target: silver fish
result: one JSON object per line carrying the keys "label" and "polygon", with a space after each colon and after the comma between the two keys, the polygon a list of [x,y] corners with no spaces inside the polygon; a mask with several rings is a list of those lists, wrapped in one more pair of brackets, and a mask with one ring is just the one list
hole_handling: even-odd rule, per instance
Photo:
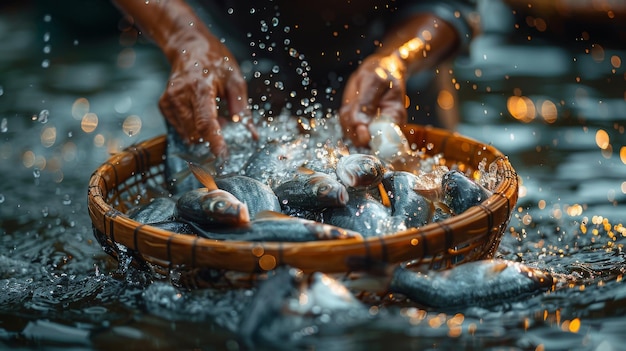
{"label": "silver fish", "polygon": [[301,242],[321,240],[333,240],[358,239],[362,238],[361,234],[350,230],[327,224],[301,218],[292,217],[281,213],[266,211],[258,214],[255,220],[246,226],[224,228],[210,228],[202,227],[190,223],[197,234],[210,239],[223,240],[264,241],[277,242],[281,241],[288,242]]}
{"label": "silver fish", "polygon": [[160,198],[155,198],[149,203],[144,206],[139,207],[129,214],[130,218],[138,222],[146,224],[159,222],[170,221],[175,218],[176,210],[176,203],[173,199],[166,197],[158,197]]}
{"label": "silver fish", "polygon": [[337,176],[345,186],[357,189],[362,189],[374,187],[381,183],[386,169],[382,161],[378,158],[372,155],[362,154],[353,154],[342,157],[337,164],[336,172]]}
{"label": "silver fish", "polygon": [[462,173],[456,170],[452,170],[444,175],[442,179],[442,189],[444,196],[443,202],[451,209],[453,213],[458,215],[473,206],[477,205],[493,194],[482,186],[474,182]]}
{"label": "silver fish", "polygon": [[177,215],[180,219],[203,226],[225,225],[236,226],[246,224],[250,222],[250,216],[247,206],[231,194],[223,190],[219,189],[212,176],[204,169],[192,163],[189,163],[189,168],[196,177],[206,188],[201,188],[184,193],[178,200],[176,204]]}
{"label": "silver fish", "polygon": [[391,212],[389,208],[385,206],[371,195],[363,191],[353,191],[349,192],[350,198],[346,206],[342,207],[328,209],[322,212],[323,219],[324,223],[328,223],[342,228],[346,228],[357,232],[361,234],[365,237],[377,236],[387,234],[398,230],[391,224]]}
{"label": "silver fish", "polygon": [[[262,344],[280,349],[301,349],[294,345],[308,334],[302,331],[316,332],[323,328],[336,332],[341,328],[346,328],[371,320],[372,316],[368,311],[368,307],[354,297],[343,284],[330,276],[317,272],[307,276],[297,269],[288,267],[280,267],[269,273],[269,278],[261,283],[246,311],[238,330],[241,336],[252,349],[254,345]],[[325,318],[329,320],[320,324],[320,318]]]}
{"label": "silver fish", "polygon": [[281,211],[281,206],[275,193],[266,185],[257,180],[245,176],[236,175],[215,179],[216,186],[221,189],[233,195],[247,206],[251,220],[254,219],[259,212],[266,211]]}
{"label": "silver fish", "polygon": [[272,188],[278,186],[281,181],[288,178],[293,171],[299,167],[306,158],[306,151],[305,142],[301,139],[297,139],[293,141],[285,142],[275,140],[267,143],[250,157],[243,168],[242,174],[260,181]]}
{"label": "silver fish", "polygon": [[390,286],[391,291],[404,294],[415,302],[428,306],[439,308],[455,308],[473,306],[487,306],[497,304],[504,300],[519,299],[551,289],[555,283],[555,279],[548,273],[511,261],[493,259],[471,262],[460,265],[448,270],[428,273],[415,272],[403,267],[399,267],[394,271]]}
{"label": "silver fish", "polygon": [[387,173],[382,183],[389,196],[393,216],[401,216],[405,218],[404,224],[408,227],[420,227],[430,222],[434,211],[434,207],[432,203],[419,194],[414,190],[420,180],[414,174],[403,171],[396,171]]}
{"label": "silver fish", "polygon": [[325,173],[317,172],[301,167],[300,167],[294,177],[281,183],[274,191],[282,206],[291,208],[313,210],[319,210],[331,207],[340,207],[345,206],[349,198],[347,190],[335,177]]}

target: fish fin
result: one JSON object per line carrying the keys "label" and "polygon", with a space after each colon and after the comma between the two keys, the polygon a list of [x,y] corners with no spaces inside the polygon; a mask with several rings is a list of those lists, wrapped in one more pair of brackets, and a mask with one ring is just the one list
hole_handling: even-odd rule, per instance
{"label": "fish fin", "polygon": [[387,193],[387,192],[382,183],[379,183],[378,185],[378,189],[380,193],[381,199],[382,204],[386,207],[391,207],[391,202]]}
{"label": "fish fin", "polygon": [[257,213],[255,217],[256,220],[267,219],[291,219],[295,217],[293,217],[283,213],[269,210],[265,210]]}
{"label": "fish fin", "polygon": [[298,173],[306,175],[310,175],[316,173],[315,171],[303,166],[301,166],[297,168],[297,173]]}
{"label": "fish fin", "polygon": [[194,175],[200,183],[204,185],[209,191],[218,189],[218,188],[213,177],[207,170],[200,166],[192,162],[188,162],[189,168]]}

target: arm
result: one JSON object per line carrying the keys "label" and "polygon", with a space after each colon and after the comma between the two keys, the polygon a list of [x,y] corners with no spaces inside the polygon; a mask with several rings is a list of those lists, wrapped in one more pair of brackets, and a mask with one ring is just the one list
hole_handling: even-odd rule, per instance
{"label": "arm", "polygon": [[358,146],[366,146],[370,139],[368,125],[375,116],[385,115],[390,117],[399,124],[405,123],[407,118],[405,103],[406,87],[406,79],[413,73],[433,67],[450,56],[460,46],[460,38],[453,26],[431,13],[419,13],[407,19],[387,35],[381,47],[364,61],[349,79],[344,92],[340,116],[341,123],[345,134]]}
{"label": "arm", "polygon": [[113,0],[117,7],[132,18],[137,26],[156,43],[166,56],[172,68],[171,74],[166,89],[159,102],[160,108],[168,123],[170,123],[187,143],[200,143],[208,141],[212,152],[219,156],[224,156],[227,151],[220,129],[218,118],[216,98],[224,98],[228,104],[230,116],[235,120],[248,120],[248,126],[255,136],[247,106],[247,88],[236,61],[228,49],[207,28],[183,0]]}

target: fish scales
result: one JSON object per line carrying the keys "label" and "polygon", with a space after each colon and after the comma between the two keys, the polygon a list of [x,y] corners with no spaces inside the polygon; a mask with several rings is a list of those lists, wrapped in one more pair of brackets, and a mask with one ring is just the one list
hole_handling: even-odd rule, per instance
{"label": "fish scales", "polygon": [[399,267],[394,272],[390,287],[391,291],[404,294],[415,302],[431,307],[442,308],[450,308],[472,306],[488,306],[496,304],[500,301],[518,299],[541,292],[549,290],[554,284],[554,279],[550,274],[537,270],[516,262],[494,259],[466,263],[444,271],[422,273]]}
{"label": "fish scales", "polygon": [[275,193],[266,185],[255,179],[249,177],[237,175],[220,178],[215,179],[216,185],[221,189],[233,195],[247,206],[251,219],[254,219],[259,212],[266,211],[281,211],[281,206]]}

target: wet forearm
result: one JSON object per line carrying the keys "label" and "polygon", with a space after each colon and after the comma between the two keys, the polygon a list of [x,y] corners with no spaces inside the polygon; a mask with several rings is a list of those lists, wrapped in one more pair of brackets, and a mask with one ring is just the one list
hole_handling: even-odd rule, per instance
{"label": "wet forearm", "polygon": [[460,40],[458,34],[453,26],[436,16],[426,13],[421,13],[409,18],[390,31],[383,41],[383,46],[379,49],[379,53],[386,55],[393,54],[401,59],[408,73],[414,73],[418,71],[432,67],[449,57],[460,46]]}
{"label": "wet forearm", "polygon": [[202,45],[201,42],[206,42],[206,38],[212,36],[206,27],[196,15],[191,7],[182,0],[112,0],[115,5],[123,12],[132,17],[135,25],[141,30],[143,34],[148,36],[159,46],[171,62],[173,56],[178,55],[180,50],[185,50],[184,43],[194,42],[194,45]]}

